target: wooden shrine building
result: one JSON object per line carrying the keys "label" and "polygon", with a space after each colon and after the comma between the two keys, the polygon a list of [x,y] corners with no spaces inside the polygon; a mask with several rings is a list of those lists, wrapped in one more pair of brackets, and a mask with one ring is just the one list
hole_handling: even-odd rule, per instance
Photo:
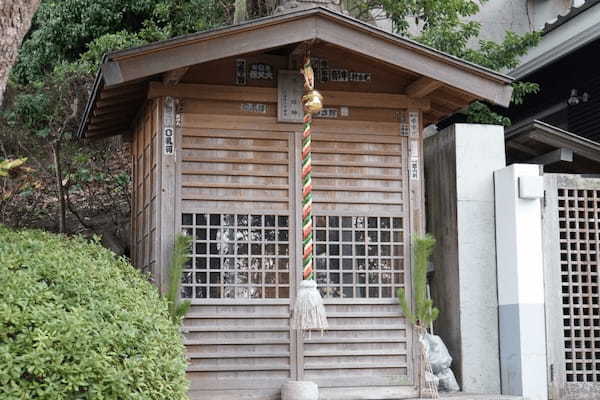
{"label": "wooden shrine building", "polygon": [[[312,8],[107,54],[99,72],[78,136],[93,139],[122,134],[132,142],[134,203],[132,214],[132,255],[134,265],[151,272],[158,287],[165,289],[169,256],[176,232],[185,232],[194,238],[192,260],[184,272],[182,295],[194,303],[184,322],[185,343],[188,349],[192,399],[277,399],[284,381],[309,380],[319,384],[322,399],[401,398],[415,395],[414,337],[397,304],[395,288],[411,286],[410,235],[424,231],[422,129],[480,99],[506,107],[511,97],[511,79],[326,9]],[[327,308],[330,330],[307,337],[289,327],[290,310],[301,277],[299,147],[301,131],[303,78],[298,70],[308,47],[315,71],[316,87],[324,96],[324,108],[313,120],[313,161],[315,253],[317,280]]]}

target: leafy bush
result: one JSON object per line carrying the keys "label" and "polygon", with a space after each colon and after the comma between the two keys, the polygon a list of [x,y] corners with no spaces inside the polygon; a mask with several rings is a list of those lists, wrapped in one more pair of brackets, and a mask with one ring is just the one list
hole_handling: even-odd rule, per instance
{"label": "leafy bush", "polygon": [[0,225],[0,394],[1,399],[185,399],[187,388],[182,340],[178,327],[170,321],[166,302],[149,282],[123,258],[118,258],[97,243],[91,243],[81,238],[72,239],[39,231],[12,231]]}

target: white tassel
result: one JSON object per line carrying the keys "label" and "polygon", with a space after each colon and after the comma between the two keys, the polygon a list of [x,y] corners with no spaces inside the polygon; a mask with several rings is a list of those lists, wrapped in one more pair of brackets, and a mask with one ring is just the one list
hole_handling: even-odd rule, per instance
{"label": "white tassel", "polygon": [[300,284],[298,294],[293,312],[292,327],[299,330],[320,330],[322,331],[328,328],[328,324],[324,304],[316,284],[315,280],[303,280]]}

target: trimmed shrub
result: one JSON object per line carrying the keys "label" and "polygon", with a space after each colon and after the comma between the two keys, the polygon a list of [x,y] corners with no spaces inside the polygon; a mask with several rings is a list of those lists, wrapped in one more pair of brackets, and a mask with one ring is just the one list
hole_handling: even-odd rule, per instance
{"label": "trimmed shrub", "polygon": [[87,241],[82,238],[68,238],[39,231],[12,231],[0,225],[0,399],[185,399],[188,384],[185,375],[186,361],[179,327],[170,321],[166,302],[149,282],[123,258],[119,258],[97,243]]}

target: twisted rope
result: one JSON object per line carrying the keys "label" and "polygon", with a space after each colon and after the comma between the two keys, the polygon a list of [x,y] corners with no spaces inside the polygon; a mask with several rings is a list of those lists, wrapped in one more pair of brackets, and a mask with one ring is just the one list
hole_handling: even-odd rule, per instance
{"label": "twisted rope", "polygon": [[[303,198],[302,202],[303,210],[302,226],[303,236],[303,280],[315,280],[313,264],[313,243],[312,220],[312,173],[311,140],[312,113],[305,109],[302,149],[302,188]],[[305,88],[307,92],[314,89],[314,76],[309,57],[306,57],[303,69],[303,73],[305,78]]]}

